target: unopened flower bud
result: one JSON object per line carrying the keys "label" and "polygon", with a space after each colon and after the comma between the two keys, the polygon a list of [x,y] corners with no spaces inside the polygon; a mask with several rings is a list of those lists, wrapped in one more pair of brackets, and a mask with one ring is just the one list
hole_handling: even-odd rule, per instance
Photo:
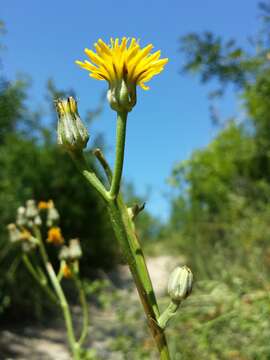
{"label": "unopened flower bud", "polygon": [[21,206],[17,209],[16,225],[17,224],[19,226],[25,226],[27,222],[26,214],[26,210],[25,207]]}
{"label": "unopened flower bud", "polygon": [[86,146],[89,139],[89,134],[86,128],[82,122],[79,115],[76,102],[74,98],[68,96],[68,99],[58,99],[56,102],[56,108],[58,116],[58,127],[57,131],[58,135],[58,144],[66,150],[71,152],[83,150]]}
{"label": "unopened flower bud", "polygon": [[110,86],[107,93],[107,98],[110,105],[113,110],[120,112],[124,111],[129,113],[136,104],[136,85],[132,84],[133,85],[129,84],[129,89],[126,80],[124,79],[120,79],[122,80],[117,81],[110,85]]}
{"label": "unopened flower bud", "polygon": [[34,220],[34,224],[37,226],[41,226],[42,222],[41,218],[39,215],[35,217]]}
{"label": "unopened flower bud", "polygon": [[34,200],[28,200],[26,203],[26,207],[25,216],[28,217],[26,218],[31,220],[34,219],[38,214],[38,208],[37,210],[36,204]]}
{"label": "unopened flower bud", "polygon": [[69,247],[65,245],[63,246],[62,247],[59,253],[59,259],[62,260],[69,260],[69,253],[70,255]]}
{"label": "unopened flower bud", "polygon": [[63,246],[60,251],[59,255],[59,259],[61,260],[65,260],[71,262],[73,262],[80,259],[82,255],[82,252],[80,244],[79,239],[71,239],[69,243],[69,246]]}
{"label": "unopened flower bud", "polygon": [[7,229],[9,233],[9,238],[10,242],[14,243],[19,241],[21,240],[20,236],[20,232],[19,230],[14,223],[12,223],[7,226]]}
{"label": "unopened flower bud", "polygon": [[79,239],[71,239],[69,245],[70,252],[70,256],[72,260],[77,260],[82,257],[82,252],[80,244]]}
{"label": "unopened flower bud", "polygon": [[55,209],[54,203],[51,199],[48,203],[47,223],[47,226],[50,227],[56,224],[57,224],[58,221],[60,217],[59,213],[56,208]]}
{"label": "unopened flower bud", "polygon": [[179,266],[175,269],[174,269],[169,278],[168,285],[168,292],[170,297],[172,301],[177,302],[179,302],[183,300],[189,296],[192,290],[193,276],[193,275],[190,269],[186,266],[182,266],[182,267]]}

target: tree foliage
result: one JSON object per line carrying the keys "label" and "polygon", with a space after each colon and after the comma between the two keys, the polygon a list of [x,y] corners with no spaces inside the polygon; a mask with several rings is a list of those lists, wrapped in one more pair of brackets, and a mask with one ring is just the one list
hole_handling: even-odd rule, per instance
{"label": "tree foliage", "polygon": [[[65,239],[80,237],[84,254],[81,266],[83,276],[89,276],[98,268],[108,269],[121,260],[114,237],[110,228],[105,209],[97,194],[89,188],[68,156],[60,151],[55,142],[56,118],[54,114],[53,101],[56,97],[74,94],[73,90],[67,91],[58,90],[52,81],[48,82],[47,96],[50,104],[47,114],[52,120],[44,125],[42,114],[29,109],[28,102],[28,92],[29,82],[22,78],[11,82],[2,77],[0,81],[0,221],[0,270],[3,275],[0,280],[0,313],[9,308],[9,316],[14,309],[16,316],[22,316],[21,312],[34,315],[32,307],[36,307],[36,314],[41,310],[44,304],[44,296],[37,287],[31,285],[31,278],[20,261],[20,257],[16,248],[10,246],[7,237],[6,225],[14,220],[17,208],[23,204],[27,199],[46,200],[53,199],[61,215],[61,226]],[[93,118],[93,114],[98,115],[102,109],[100,103],[97,109],[89,111],[87,118]],[[95,167],[94,159],[89,148],[87,155],[90,166]]]}
{"label": "tree foliage", "polygon": [[[235,85],[236,93],[241,102],[245,115],[244,120],[230,119],[206,148],[196,150],[188,160],[181,162],[174,167],[170,181],[171,185],[177,190],[178,194],[172,202],[171,228],[177,235],[177,244],[187,252],[195,270],[212,277],[214,269],[221,271],[222,267],[235,261],[245,266],[259,260],[257,256],[262,256],[263,270],[269,273],[269,261],[261,254],[269,252],[269,236],[266,231],[266,220],[269,213],[270,177],[270,74],[269,5],[261,5],[263,30],[258,33],[246,49],[236,44],[235,39],[225,41],[220,37],[208,32],[204,34],[189,34],[182,39],[182,51],[186,56],[186,61],[183,67],[183,72],[196,72],[204,83],[214,80],[214,84],[219,84],[218,95],[223,95],[227,85]],[[172,240],[176,243],[176,235]],[[216,277],[221,272],[215,272]]]}

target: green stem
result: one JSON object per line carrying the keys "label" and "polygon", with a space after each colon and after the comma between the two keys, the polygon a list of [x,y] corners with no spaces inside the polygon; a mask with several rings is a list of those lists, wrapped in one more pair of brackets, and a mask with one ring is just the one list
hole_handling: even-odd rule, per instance
{"label": "green stem", "polygon": [[112,177],[112,172],[108,163],[101,150],[101,149],[98,148],[94,150],[94,154],[99,161],[104,170],[108,180],[111,185]]}
{"label": "green stem", "polygon": [[42,259],[47,272],[59,301],[62,311],[64,318],[67,331],[68,342],[72,352],[74,360],[80,360],[80,345],[76,342],[70,309],[65,295],[55,273],[55,272],[49,260],[42,238],[40,231],[36,226],[34,229],[35,235],[39,242],[39,247]]}
{"label": "green stem", "polygon": [[165,310],[160,316],[158,319],[158,323],[160,327],[160,328],[165,329],[169,322],[171,318],[175,316],[180,305],[180,302],[176,303],[176,302],[171,301],[167,308]]}
{"label": "green stem", "polygon": [[128,112],[118,112],[117,115],[117,119],[116,142],[116,153],[115,160],[114,169],[110,193],[111,198],[116,198],[119,192],[122,174],[124,158],[124,153],[126,133],[127,113]]}
{"label": "green stem", "polygon": [[74,359],[75,360],[79,360],[80,358],[80,346],[76,341],[76,339],[74,333],[71,315],[68,303],[66,299],[65,295],[59,282],[56,275],[51,263],[47,263],[46,266],[47,271],[52,283],[52,284],[59,299],[65,321],[67,332],[68,339],[69,343]]}
{"label": "green stem", "polygon": [[51,301],[58,305],[59,305],[58,301],[55,295],[48,286],[47,279],[44,277],[41,278],[38,273],[33,266],[30,260],[26,254],[24,254],[23,257],[23,261],[26,267],[31,274],[32,276],[40,286],[47,294]]}
{"label": "green stem", "polygon": [[[115,234],[132,274],[146,315],[149,328],[160,352],[160,356],[161,360],[169,360],[170,358],[168,347],[164,331],[158,325],[158,319],[160,315],[157,303],[151,281],[146,264],[143,253],[135,232],[134,225],[129,215],[126,207],[119,192],[120,188],[123,166],[126,130],[127,112],[119,112],[117,118],[116,153],[116,157],[110,191],[109,194],[105,189],[105,194],[99,191],[107,203],[107,205],[111,221]],[[99,156],[98,158],[102,166],[107,168],[107,165]],[[96,187],[91,178],[85,177],[92,186]],[[77,166],[81,172],[88,171]],[[78,160],[72,156],[75,162]],[[106,168],[106,174],[109,175]]]}
{"label": "green stem", "polygon": [[89,171],[88,168],[87,164],[82,152],[71,152],[70,154],[75,164],[80,172],[87,180],[99,193],[105,201],[108,201],[109,197],[109,195],[107,191],[102,183],[93,171]]}
{"label": "green stem", "polygon": [[148,325],[157,345],[162,360],[169,360],[170,358],[168,347],[165,335],[162,329],[158,325],[158,319],[160,315],[157,303],[151,281],[141,247],[134,231],[133,226],[127,211],[126,207],[122,201],[121,196],[115,201],[110,201],[108,205],[109,212],[114,231],[132,274],[148,321]]}
{"label": "green stem", "polygon": [[89,317],[88,306],[86,298],[84,289],[81,281],[77,275],[73,273],[73,277],[74,281],[79,293],[80,302],[82,307],[83,315],[83,322],[81,334],[80,338],[79,338],[78,342],[80,345],[81,346],[84,342],[87,336],[89,328]]}

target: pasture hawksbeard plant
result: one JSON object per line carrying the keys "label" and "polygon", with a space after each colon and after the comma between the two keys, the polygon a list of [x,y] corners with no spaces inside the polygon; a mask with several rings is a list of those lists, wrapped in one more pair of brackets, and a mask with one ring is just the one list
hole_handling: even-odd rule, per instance
{"label": "pasture hawksbeard plant", "polygon": [[[129,266],[143,306],[149,328],[162,360],[170,360],[170,355],[164,330],[169,320],[175,313],[180,303],[174,304],[173,310],[170,306],[161,315],[141,246],[137,236],[134,221],[144,207],[138,205],[131,207],[125,204],[120,190],[124,159],[126,131],[127,115],[135,105],[137,97],[136,92],[137,85],[146,90],[150,89],[144,84],[162,71],[168,59],[160,59],[161,51],[151,52],[154,45],[150,44],[142,48],[135,38],[129,39],[123,36],[122,41],[111,39],[109,46],[100,39],[94,45],[96,52],[85,48],[86,53],[90,60],[76,61],[79,66],[89,71],[91,77],[100,80],[106,80],[109,86],[107,98],[112,109],[117,112],[116,143],[114,169],[112,170],[104,155],[100,149],[94,149],[93,154],[102,166],[107,180],[99,179],[94,170],[89,167],[83,153],[84,148],[87,142],[87,132],[78,115],[77,104],[73,98],[56,100],[56,108],[59,120],[58,125],[58,145],[69,153],[78,169],[88,182],[99,194],[105,203],[110,217],[112,227],[126,261]],[[78,253],[77,243],[73,240],[68,247],[64,246],[59,258],[70,264],[71,256]]]}

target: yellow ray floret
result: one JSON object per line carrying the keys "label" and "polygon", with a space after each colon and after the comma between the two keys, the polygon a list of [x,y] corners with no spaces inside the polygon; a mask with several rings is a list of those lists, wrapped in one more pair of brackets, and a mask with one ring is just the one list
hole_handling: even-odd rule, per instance
{"label": "yellow ray floret", "polygon": [[86,48],[85,52],[91,61],[75,61],[79,66],[89,71],[91,77],[100,80],[107,80],[111,86],[122,80],[131,85],[138,85],[145,90],[150,89],[144,84],[147,82],[154,76],[158,74],[163,70],[164,66],[168,61],[168,58],[160,59],[161,51],[150,53],[153,48],[152,43],[143,48],[141,48],[138,41],[134,38],[130,40],[124,36],[120,42],[118,38],[112,39],[109,46],[100,39],[94,45],[96,52]]}
{"label": "yellow ray floret", "polygon": [[64,243],[64,239],[62,235],[61,230],[59,227],[53,227],[49,229],[48,233],[47,242],[56,245],[60,245]]}

